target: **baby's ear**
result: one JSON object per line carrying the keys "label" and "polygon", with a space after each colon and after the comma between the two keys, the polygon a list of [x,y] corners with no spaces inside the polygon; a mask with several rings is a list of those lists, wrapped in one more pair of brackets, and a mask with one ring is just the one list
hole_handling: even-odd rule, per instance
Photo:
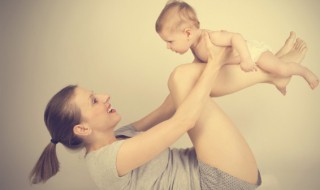
{"label": "baby's ear", "polygon": [[194,34],[193,33],[192,29],[188,27],[189,28],[185,28],[184,31],[184,33],[188,36],[186,37],[190,37]]}
{"label": "baby's ear", "polygon": [[81,136],[86,136],[91,134],[92,130],[92,129],[88,127],[84,124],[77,124],[79,125],[75,125],[73,128],[74,135],[75,134]]}

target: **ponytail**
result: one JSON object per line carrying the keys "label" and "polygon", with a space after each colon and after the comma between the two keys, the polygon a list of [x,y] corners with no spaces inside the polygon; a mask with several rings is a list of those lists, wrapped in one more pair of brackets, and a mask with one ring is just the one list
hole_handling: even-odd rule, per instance
{"label": "ponytail", "polygon": [[41,155],[36,164],[32,170],[30,174],[29,179],[32,184],[45,183],[48,179],[56,174],[59,170],[59,163],[56,152],[56,144],[54,144],[50,142],[43,151]]}
{"label": "ponytail", "polygon": [[32,170],[29,177],[31,183],[34,184],[42,183],[46,182],[49,178],[55,175],[59,170],[59,163],[57,158],[56,149],[56,144],[59,143],[63,144],[67,148],[74,150],[83,148],[83,140],[77,136],[73,132],[73,127],[81,122],[81,113],[78,107],[72,102],[72,98],[75,93],[76,85],[71,85],[64,88],[54,95],[47,105],[44,116],[44,120],[47,128],[52,138],[50,143],[46,146],[36,164]]}

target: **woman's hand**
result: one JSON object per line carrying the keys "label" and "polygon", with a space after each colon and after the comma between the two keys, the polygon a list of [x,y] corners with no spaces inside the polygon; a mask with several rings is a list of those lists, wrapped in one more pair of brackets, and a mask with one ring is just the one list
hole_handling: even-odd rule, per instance
{"label": "woman's hand", "polygon": [[226,61],[226,60],[228,56],[231,52],[231,49],[227,47],[217,46],[213,44],[211,38],[210,40],[210,35],[209,31],[207,31],[202,34],[205,40],[207,50],[208,54],[208,64],[212,64],[214,63],[216,67],[222,67]]}

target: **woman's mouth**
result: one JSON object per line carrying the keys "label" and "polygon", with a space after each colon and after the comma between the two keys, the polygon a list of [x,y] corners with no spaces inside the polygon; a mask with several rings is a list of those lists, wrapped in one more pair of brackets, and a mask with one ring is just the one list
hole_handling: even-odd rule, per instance
{"label": "woman's mouth", "polygon": [[117,111],[113,108],[112,108],[108,110],[108,113],[115,113]]}
{"label": "woman's mouth", "polygon": [[115,113],[116,111],[116,109],[112,108],[111,105],[108,107],[107,113]]}

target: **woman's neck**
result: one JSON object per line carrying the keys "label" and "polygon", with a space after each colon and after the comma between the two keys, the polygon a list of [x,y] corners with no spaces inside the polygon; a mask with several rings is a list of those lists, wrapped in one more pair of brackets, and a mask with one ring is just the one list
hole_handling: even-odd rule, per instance
{"label": "woman's neck", "polygon": [[100,134],[101,133],[97,134],[97,133],[92,135],[92,140],[85,146],[87,154],[90,152],[97,150],[103,147],[113,143],[113,142],[117,141],[117,140],[115,136],[113,130],[112,132]]}

